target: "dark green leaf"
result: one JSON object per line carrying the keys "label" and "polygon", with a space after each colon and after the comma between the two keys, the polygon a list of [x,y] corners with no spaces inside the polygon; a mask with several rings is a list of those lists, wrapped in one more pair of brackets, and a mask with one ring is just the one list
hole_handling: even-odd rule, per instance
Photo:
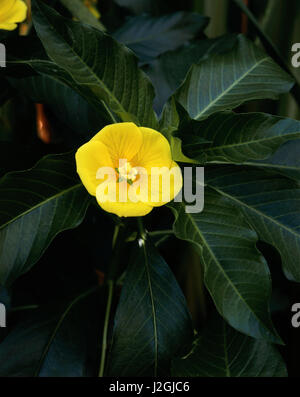
{"label": "dark green leaf", "polygon": [[175,161],[191,163],[196,163],[196,160],[190,159],[182,153],[182,143],[180,138],[175,136],[174,134],[178,129],[181,121],[178,113],[177,106],[175,102],[174,98],[170,98],[170,100],[166,103],[159,125],[159,130],[168,140],[170,144],[172,153],[172,157]]}
{"label": "dark green leaf", "polygon": [[300,149],[300,139],[296,139],[298,140],[289,141],[284,144],[278,149],[274,155],[264,160],[258,161],[248,161],[244,164],[249,165],[253,165],[257,167],[261,167],[269,171],[273,171],[273,172],[287,176],[292,179],[299,181],[300,179],[300,155],[299,157]]}
{"label": "dark green leaf", "polygon": [[[61,17],[58,13],[41,2],[36,0],[33,4],[33,19],[36,30],[50,58],[74,80],[79,86],[84,88],[89,97],[89,102],[96,106],[104,101],[111,112],[116,114],[123,121],[132,121],[140,125],[151,127],[155,127],[157,122],[153,107],[153,88],[145,75],[138,69],[136,57],[123,46],[110,37],[90,26]],[[55,74],[56,70],[51,69],[50,73]],[[60,72],[55,78],[61,79]]]}
{"label": "dark green leaf", "polygon": [[124,44],[137,54],[141,62],[147,62],[152,60],[161,54],[167,51],[174,50],[192,39],[208,25],[208,18],[197,14],[180,11],[178,12],[158,17],[153,17],[146,15],[141,15],[131,18],[117,31],[112,35],[115,39]]}
{"label": "dark green leaf", "polygon": [[30,145],[19,144],[12,142],[0,141],[0,177],[4,176],[8,172],[13,171],[17,171],[27,169],[33,167],[36,163],[45,153],[44,153],[36,147],[28,146]]}
{"label": "dark green leaf", "polygon": [[83,0],[60,0],[63,5],[72,13],[72,15],[81,21],[90,25],[104,32],[106,30],[102,23],[100,22],[86,6],[82,1]]}
{"label": "dark green leaf", "polygon": [[[253,25],[256,32],[261,41],[269,55],[273,58],[276,63],[293,76],[297,80],[296,74],[293,74],[287,62],[287,59],[275,45],[272,40],[269,36],[261,27],[259,22],[246,4],[243,0],[233,0],[246,16]],[[297,102],[300,106],[300,90],[299,81],[297,81],[297,84],[295,84],[291,91]],[[266,16],[268,13],[268,18],[273,20],[273,15],[269,12],[269,8],[266,12]],[[289,15],[293,15],[292,12],[297,12],[295,8],[290,8],[290,11]],[[278,7],[278,13],[283,12],[283,8],[282,10],[281,7]],[[272,8],[273,4],[270,6],[271,2],[267,5]]]}
{"label": "dark green leaf", "polygon": [[[33,101],[40,101],[47,104],[57,104],[58,101],[65,102],[62,106],[65,110],[78,100],[85,109],[87,104],[84,105],[84,100],[75,95],[74,91],[91,104],[93,108],[88,110],[88,113],[97,113],[98,118],[105,118],[111,121],[108,113],[98,101],[91,100],[90,90],[83,85],[77,84],[69,73],[49,59],[39,39],[34,36],[23,36],[15,38],[11,38],[4,43],[9,50],[7,56],[8,59],[4,74],[9,81],[17,88],[24,90],[25,95],[31,96]],[[68,123],[69,109],[65,117]],[[54,112],[58,112],[57,105]],[[66,102],[70,96],[69,103]]]}
{"label": "dark green leaf", "polygon": [[[252,113],[238,114],[231,112],[222,112],[213,115],[202,121],[196,121],[192,120],[185,125],[180,130],[180,136],[183,142],[183,151],[189,157],[197,159],[202,158],[204,153],[207,162],[245,163],[248,160],[259,160],[266,159],[272,155],[282,144],[289,140],[300,138],[300,122],[295,120],[270,115],[262,113]],[[197,143],[196,138],[203,140]],[[210,139],[212,143],[204,143]]]}
{"label": "dark green leaf", "polygon": [[[32,57],[28,54],[22,59],[15,58],[8,62],[8,80],[18,88],[24,90],[25,95],[32,96],[32,100],[38,100],[38,97],[43,102],[51,105],[60,92],[63,98],[56,98],[57,101],[65,99],[67,101],[70,95],[69,102],[64,103],[63,107],[71,108],[61,121],[70,122],[68,116],[74,117],[74,112],[70,116],[72,102],[80,101],[83,108],[82,113],[94,114],[91,118],[92,123],[97,123],[101,120],[105,120],[112,121],[110,112],[108,112],[103,103],[91,96],[89,88],[84,85],[77,84],[69,73],[65,70],[57,65],[42,54],[38,54]],[[41,85],[36,86],[36,80],[41,76]],[[48,88],[50,92],[48,98],[46,95]],[[57,105],[53,112],[58,113]],[[29,92],[31,84],[33,92]],[[55,90],[56,86],[57,92]]]}
{"label": "dark green leaf", "polygon": [[0,376],[19,377],[74,377],[97,376],[98,361],[96,345],[99,337],[99,323],[103,309],[94,292],[91,296],[92,289],[79,296],[66,305],[57,305],[24,311],[14,327],[0,345]]}
{"label": "dark green leaf", "polygon": [[199,251],[204,268],[204,281],[220,313],[229,323],[232,327],[252,337],[280,343],[280,340],[272,324],[269,307],[271,291],[271,282],[270,273],[266,262],[255,246],[257,239],[256,233],[250,229],[238,209],[227,199],[206,187],[204,201],[205,205],[203,213],[185,213],[185,206],[181,203],[175,203],[169,204],[175,215],[174,232],[178,238],[189,241],[195,244]]}
{"label": "dark green leaf", "polygon": [[114,0],[119,6],[128,8],[137,14],[143,13],[151,11],[152,7],[153,0]]}
{"label": "dark green leaf", "polygon": [[289,91],[294,83],[290,75],[284,71],[268,56],[264,52],[243,36],[241,34],[238,38],[238,43],[233,50],[222,55],[218,54],[212,56],[196,65],[193,65],[188,74],[185,81],[175,94],[176,99],[188,112],[191,117],[198,120],[219,111],[232,109],[247,101],[266,98],[277,99],[279,95]]}
{"label": "dark green leaf", "polygon": [[253,339],[242,334],[236,331],[227,324],[223,319],[218,316],[211,319],[200,336],[196,341],[193,349],[190,354],[183,359],[178,359],[173,362],[172,369],[173,376],[188,377],[287,377],[287,371],[283,359],[274,347],[266,342]]}
{"label": "dark green leaf", "polygon": [[126,275],[115,319],[113,334],[113,341],[107,374],[111,376],[155,376],[168,374],[170,366],[170,360],[177,355],[184,354],[185,346],[191,342],[192,336],[192,330],[190,316],[187,309],[185,299],[178,285],[174,276],[165,262],[150,241],[145,241],[140,247],[136,247]]}
{"label": "dark green leaf", "polygon": [[300,189],[298,183],[283,177],[257,169],[249,167],[222,166],[215,169],[206,171],[206,183],[217,191],[225,198],[229,200],[234,206],[242,209],[248,221],[258,233],[260,239],[274,246],[280,252],[283,265],[283,269],[287,278],[291,280],[300,281],[300,215],[299,211],[300,199]]}
{"label": "dark green leaf", "polygon": [[46,75],[39,75],[18,79],[10,79],[11,83],[20,91],[29,97],[33,102],[47,104],[52,113],[55,115],[76,134],[74,138],[77,145],[84,143],[102,128],[111,121],[103,108],[99,105],[98,112],[83,98],[65,84],[58,81],[53,78]]}
{"label": "dark green leaf", "polygon": [[43,158],[35,167],[28,171],[9,173],[0,180],[0,284],[9,285],[19,276],[29,270],[38,260],[57,233],[78,226],[84,217],[90,198],[75,172],[74,152],[64,155],[53,155]]}
{"label": "dark green leaf", "polygon": [[205,39],[192,42],[192,43],[177,50],[166,53],[162,55],[151,63],[145,70],[149,76],[155,88],[156,96],[154,102],[155,109],[159,115],[160,114],[169,97],[176,91],[183,82],[189,70],[192,65],[206,59],[214,54],[221,54],[225,53],[233,48],[237,41],[237,36],[229,34],[213,39]]}

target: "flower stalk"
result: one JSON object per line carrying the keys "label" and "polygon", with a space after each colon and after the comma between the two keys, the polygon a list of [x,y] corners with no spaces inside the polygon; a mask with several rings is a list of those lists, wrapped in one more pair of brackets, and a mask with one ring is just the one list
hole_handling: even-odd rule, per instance
{"label": "flower stalk", "polygon": [[118,273],[122,249],[124,242],[125,226],[117,224],[115,227],[112,243],[112,257],[110,265],[108,271],[107,276],[106,283],[108,290],[108,295],[103,330],[101,355],[99,371],[98,377],[103,377],[104,375],[106,360],[108,344],[108,335],[109,321],[111,316],[111,312],[114,292],[116,280]]}

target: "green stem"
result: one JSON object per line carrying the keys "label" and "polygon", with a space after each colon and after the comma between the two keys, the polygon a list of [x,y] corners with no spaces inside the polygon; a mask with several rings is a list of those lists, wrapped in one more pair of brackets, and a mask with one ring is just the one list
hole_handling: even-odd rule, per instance
{"label": "green stem", "polygon": [[166,234],[168,235],[165,235],[157,241],[155,242],[155,246],[158,247],[164,242],[172,235],[170,234]]}
{"label": "green stem", "polygon": [[138,217],[137,219],[139,231],[140,232],[140,236],[144,241],[146,238],[146,232],[144,228],[142,217]]}
{"label": "green stem", "polygon": [[113,252],[111,261],[109,267],[107,276],[107,280],[115,280],[118,271],[120,259],[121,257],[121,250],[123,246],[125,238],[125,227],[121,225],[116,225],[113,237],[112,246]]}
{"label": "green stem", "polygon": [[149,230],[149,235],[152,236],[168,235],[175,233],[172,231],[174,230],[169,229],[167,230],[162,230],[154,231],[150,232]]}
{"label": "green stem", "polygon": [[31,310],[39,308],[39,305],[23,305],[25,306],[20,306],[12,308],[11,311],[12,312],[20,311],[25,310]]}
{"label": "green stem", "polygon": [[104,325],[102,342],[101,363],[100,361],[99,377],[103,377],[104,375],[105,363],[106,359],[107,341],[107,337],[109,322],[111,309],[113,293],[114,289],[114,281],[112,280],[108,280],[107,285],[108,283],[108,300],[106,310]]}
{"label": "green stem", "polygon": [[107,278],[108,296],[105,315],[103,331],[102,340],[102,345],[100,365],[98,377],[103,377],[105,368],[106,361],[108,333],[109,322],[110,318],[113,298],[114,287],[120,261],[121,253],[121,249],[124,242],[124,238],[125,228],[120,225],[116,225],[113,237],[112,245],[113,251],[112,259],[108,271]]}
{"label": "green stem", "polygon": [[112,241],[112,248],[114,249],[115,246],[117,241],[118,236],[120,229],[120,225],[116,225],[115,228]]}

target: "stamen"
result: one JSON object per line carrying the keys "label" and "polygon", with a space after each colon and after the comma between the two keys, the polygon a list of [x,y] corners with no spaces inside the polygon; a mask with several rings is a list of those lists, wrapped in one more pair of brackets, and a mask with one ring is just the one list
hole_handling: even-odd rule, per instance
{"label": "stamen", "polygon": [[130,164],[130,162],[124,162],[126,163],[122,166],[116,169],[119,174],[119,177],[118,182],[120,182],[124,180],[128,180],[127,181],[130,185],[136,180],[138,173],[137,169]]}

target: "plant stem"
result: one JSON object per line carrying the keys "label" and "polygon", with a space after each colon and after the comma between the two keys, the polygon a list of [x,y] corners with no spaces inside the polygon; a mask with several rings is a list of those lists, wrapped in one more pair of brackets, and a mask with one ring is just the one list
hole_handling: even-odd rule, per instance
{"label": "plant stem", "polygon": [[146,232],[144,228],[142,217],[138,217],[137,219],[139,231],[140,232],[140,236],[144,241],[146,238]]}
{"label": "plant stem", "polygon": [[116,225],[113,237],[112,246],[113,250],[112,259],[108,271],[107,278],[108,296],[105,315],[103,331],[102,340],[102,345],[100,365],[98,377],[103,377],[105,368],[107,350],[108,330],[111,311],[115,281],[117,273],[120,260],[121,253],[121,249],[124,242],[124,238],[125,228],[120,225]]}
{"label": "plant stem", "polygon": [[100,361],[99,377],[103,377],[104,376],[104,372],[107,346],[107,337],[111,307],[114,288],[114,281],[112,280],[108,280],[107,285],[108,283],[108,300],[106,310],[104,325],[102,342],[101,363]]}
{"label": "plant stem", "polygon": [[12,312],[20,311],[25,310],[30,310],[39,308],[39,305],[23,305],[25,306],[20,306],[12,308],[11,311]]}
{"label": "plant stem", "polygon": [[156,236],[165,235],[169,235],[174,233],[172,229],[167,229],[169,230],[162,230],[154,231],[147,233],[151,236]]}
{"label": "plant stem", "polygon": [[171,234],[167,234],[165,235],[157,241],[155,242],[155,246],[158,247],[164,242],[171,236]]}

